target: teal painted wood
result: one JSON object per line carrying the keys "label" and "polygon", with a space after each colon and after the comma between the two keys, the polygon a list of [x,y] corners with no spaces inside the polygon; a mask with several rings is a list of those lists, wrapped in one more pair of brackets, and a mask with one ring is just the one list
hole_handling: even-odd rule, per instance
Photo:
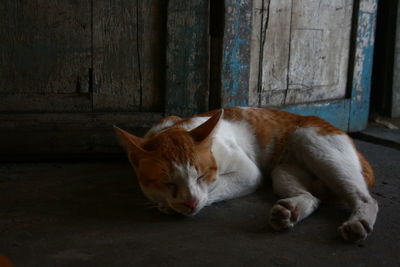
{"label": "teal painted wood", "polygon": [[361,0],[359,4],[359,9],[357,21],[357,29],[354,54],[354,67],[352,76],[351,99],[350,113],[349,118],[348,131],[352,132],[361,130],[365,128],[368,121],[371,84],[371,78],[373,59],[374,42],[377,7],[377,0]]}
{"label": "teal painted wood", "polygon": [[167,17],[167,37],[166,60],[167,67],[166,74],[165,113],[183,116],[193,115],[193,113],[202,112],[208,110],[209,67],[209,31],[208,27],[209,15],[209,1],[205,0],[168,0]]}
{"label": "teal painted wood", "polygon": [[351,103],[351,99],[343,99],[345,100],[340,100],[318,103],[299,105],[285,107],[280,109],[282,110],[301,115],[306,116],[317,116],[325,120],[339,128],[346,131],[348,128],[349,114]]}
{"label": "teal painted wood", "polygon": [[237,106],[248,106],[249,94],[250,47],[252,27],[252,18],[251,14],[252,4],[252,0],[237,0],[231,1],[225,0],[225,27],[223,45],[221,80],[221,103],[222,107]]}

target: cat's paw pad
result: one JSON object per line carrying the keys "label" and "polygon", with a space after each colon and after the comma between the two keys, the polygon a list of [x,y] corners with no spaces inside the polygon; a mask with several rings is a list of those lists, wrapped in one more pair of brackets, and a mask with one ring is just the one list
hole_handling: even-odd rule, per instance
{"label": "cat's paw pad", "polygon": [[280,200],[275,204],[271,210],[270,214],[270,218],[269,221],[271,226],[276,230],[284,230],[292,227],[298,222],[299,218],[299,214],[296,207],[289,201],[284,200]]}
{"label": "cat's paw pad", "polygon": [[363,240],[367,238],[368,233],[372,232],[372,227],[364,220],[351,220],[344,222],[338,229],[339,232],[344,239],[350,241],[354,241]]}

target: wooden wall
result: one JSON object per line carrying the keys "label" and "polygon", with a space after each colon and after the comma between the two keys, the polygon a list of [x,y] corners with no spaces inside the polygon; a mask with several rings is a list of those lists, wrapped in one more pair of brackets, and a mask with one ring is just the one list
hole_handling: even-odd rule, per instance
{"label": "wooden wall", "polygon": [[91,103],[86,99],[79,96],[77,90],[87,90],[89,82],[89,70],[91,66],[91,35],[90,22],[91,12],[90,1],[69,2],[61,0],[56,0],[51,2],[37,1],[5,0],[0,6],[0,95],[0,111],[6,112],[33,111],[41,112],[48,111],[62,111],[74,109],[78,111],[90,111]]}
{"label": "wooden wall", "polygon": [[[79,1],[59,0],[4,0],[0,12],[0,158],[17,158],[25,154],[29,159],[36,155],[90,155],[121,152],[113,136],[112,123],[139,135],[162,116],[171,114],[187,116],[213,108],[241,105],[282,107],[289,104],[295,105],[290,111],[299,113],[320,115],[344,129],[361,129],[365,123],[368,109],[370,60],[372,50],[376,0],[233,0],[83,0]],[[363,116],[362,124],[356,123],[360,109]]]}
{"label": "wooden wall", "polygon": [[140,135],[154,122],[162,117],[165,104],[165,83],[167,11],[167,0],[86,0],[78,1],[56,0],[47,1],[39,0],[26,1],[18,0],[3,0],[0,8],[0,159],[10,160],[17,159],[80,157],[105,153],[120,153],[112,128],[113,123]]}
{"label": "wooden wall", "polygon": [[162,111],[163,105],[164,74],[165,58],[166,2],[162,0],[129,0],[67,1],[63,0],[45,1],[34,0],[30,1],[14,0],[5,0],[0,9],[0,56],[0,111],[7,112],[93,112]]}

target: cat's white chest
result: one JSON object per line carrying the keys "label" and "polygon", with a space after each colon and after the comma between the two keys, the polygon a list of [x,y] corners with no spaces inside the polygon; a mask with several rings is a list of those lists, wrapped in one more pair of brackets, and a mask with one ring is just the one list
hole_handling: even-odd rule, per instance
{"label": "cat's white chest", "polygon": [[256,162],[258,150],[256,139],[250,127],[244,122],[239,122],[221,121],[214,135],[212,150],[214,156],[216,159],[220,172],[232,171],[230,169],[236,167],[233,165],[244,159],[241,158],[245,157],[251,161]]}
{"label": "cat's white chest", "polygon": [[236,122],[222,121],[218,126],[215,133],[212,147],[212,151],[218,166],[218,175],[216,183],[209,193],[210,203],[224,199],[234,198],[251,193],[256,190],[261,182],[262,175],[260,170],[256,163],[258,150],[256,139],[251,130],[245,122]]}

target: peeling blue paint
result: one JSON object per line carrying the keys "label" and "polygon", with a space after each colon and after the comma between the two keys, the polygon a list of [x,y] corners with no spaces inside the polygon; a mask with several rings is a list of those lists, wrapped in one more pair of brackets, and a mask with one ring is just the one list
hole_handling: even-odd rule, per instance
{"label": "peeling blue paint", "polygon": [[[355,58],[352,85],[351,104],[349,118],[348,131],[358,131],[364,129],[368,121],[371,84],[372,67],[373,63],[374,40],[377,6],[377,0],[360,1],[360,9],[358,17],[357,38],[356,36]],[[364,5],[366,5],[368,9],[364,11]]]}
{"label": "peeling blue paint", "polygon": [[207,89],[209,81],[208,77],[209,73],[208,64],[208,47],[209,43],[207,13],[208,11],[208,1],[204,0],[192,1],[178,0],[168,2],[167,39],[167,54],[166,59],[167,63],[166,74],[165,115],[170,114],[184,116],[188,116],[198,112],[205,112],[208,108],[208,93]]}
{"label": "peeling blue paint", "polygon": [[325,120],[339,128],[345,131],[348,129],[349,114],[350,108],[350,99],[345,99],[343,100],[339,100],[331,101],[323,103],[318,103],[299,105],[285,107],[280,109],[282,110],[293,113],[305,116],[317,116]]}
{"label": "peeling blue paint", "polygon": [[249,85],[248,78],[249,73],[251,28],[251,19],[247,16],[243,15],[248,11],[251,6],[251,1],[247,0],[239,0],[235,1],[225,1],[225,9],[229,10],[226,14],[224,45],[223,62],[221,77],[222,107],[236,106],[238,105],[243,106],[248,106]]}

